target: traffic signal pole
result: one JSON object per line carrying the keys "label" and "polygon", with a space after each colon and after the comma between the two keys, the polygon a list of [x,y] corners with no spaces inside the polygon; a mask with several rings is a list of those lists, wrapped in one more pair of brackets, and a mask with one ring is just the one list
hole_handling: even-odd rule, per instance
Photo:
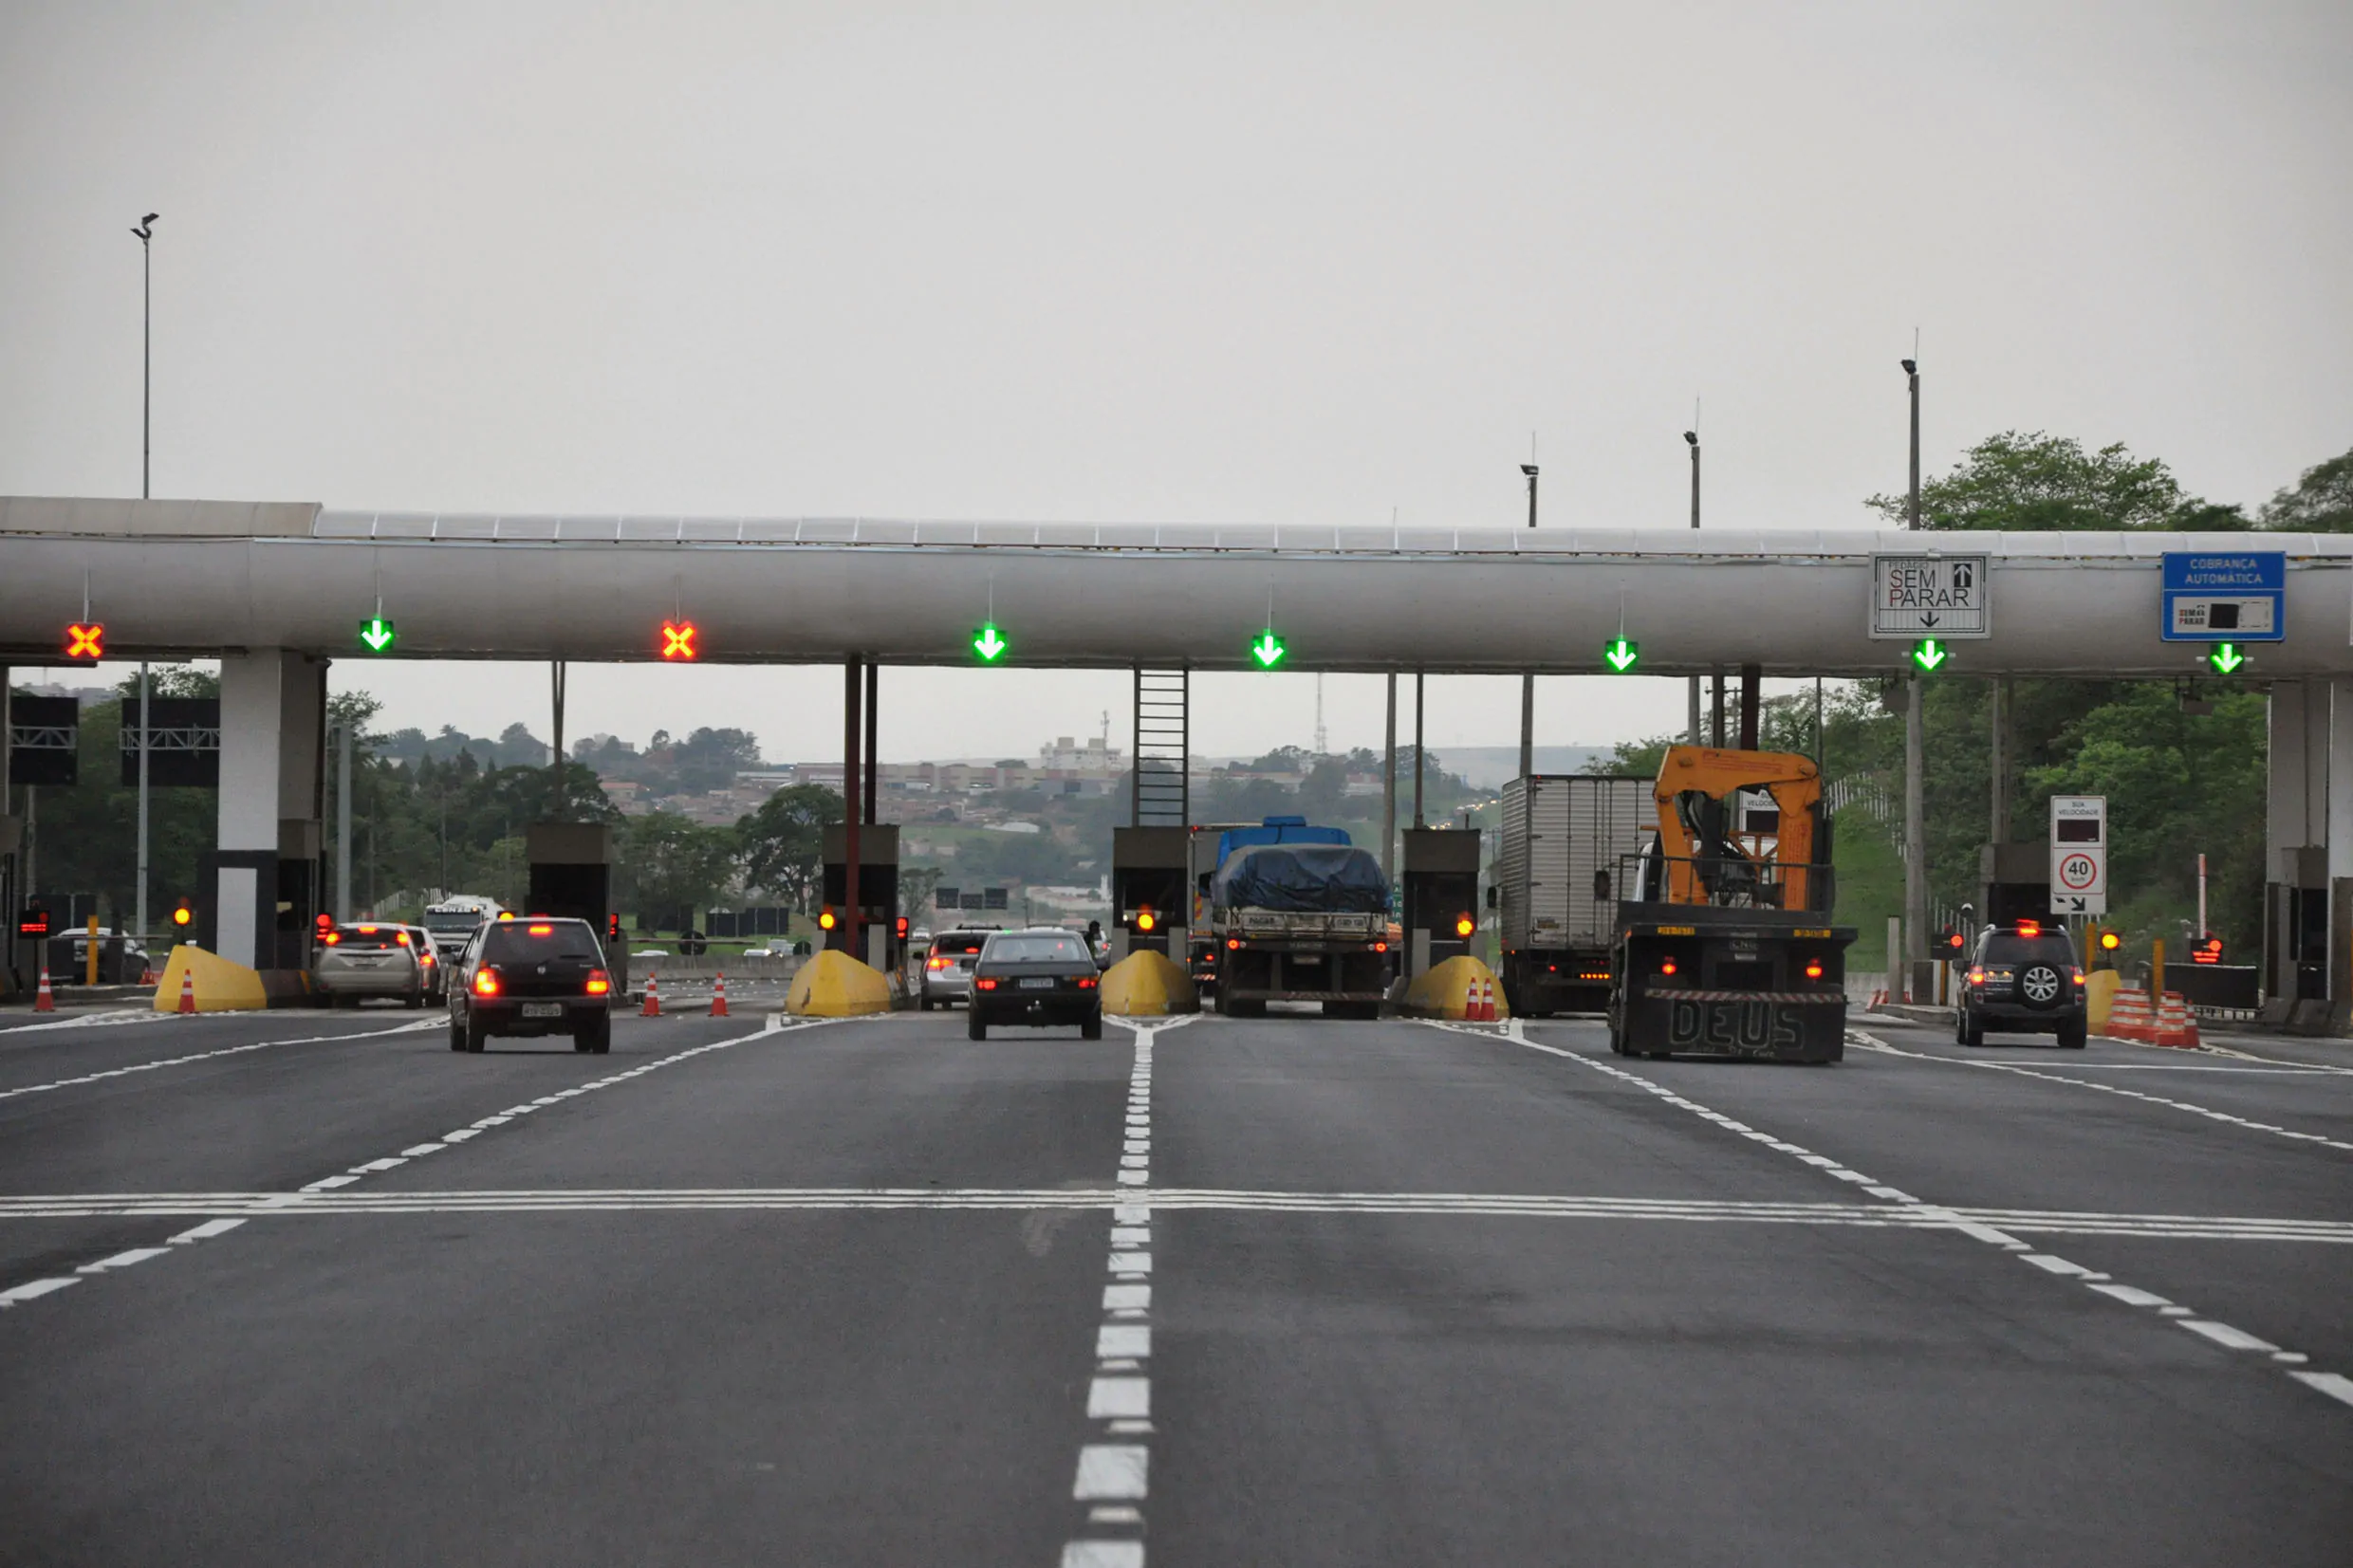
{"label": "traffic signal pole", "polygon": [[[1917,672],[1907,677],[1904,794],[1904,872],[1905,950],[1908,970],[1906,989],[1915,993],[1927,989],[1927,893],[1924,812],[1924,687]],[[1910,450],[1907,518],[1910,530],[1920,529],[1920,395],[1917,359],[1902,361],[1907,375],[1910,398]]]}
{"label": "traffic signal pole", "polygon": [[845,661],[844,715],[844,764],[843,785],[844,811],[844,950],[853,959],[862,957],[860,884],[861,880],[861,736],[862,660],[854,655]]}

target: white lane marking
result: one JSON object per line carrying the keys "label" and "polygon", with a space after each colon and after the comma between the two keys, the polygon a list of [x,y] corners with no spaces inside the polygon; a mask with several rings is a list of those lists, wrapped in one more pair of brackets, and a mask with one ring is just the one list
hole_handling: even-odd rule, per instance
{"label": "white lane marking", "polygon": [[[1956,1221],[1951,1228],[2019,1254],[2047,1272],[2072,1276],[2090,1289],[2117,1301],[2130,1301],[2103,1276],[2049,1255],[2035,1256],[2029,1245],[2001,1229],[1960,1220],[1953,1210],[1907,1198],[1899,1208]],[[1569,1050],[1527,1040],[1521,1023],[1513,1019],[1502,1033],[1515,1043],[1563,1059],[1626,1082],[1688,1110],[1704,1115],[1706,1109],[1653,1080]],[[2158,1308],[2162,1316],[2227,1349],[2270,1352],[2284,1361],[2309,1359],[2226,1323],[2196,1319],[2189,1307],[2166,1303]],[[1929,1061],[1949,1061],[1900,1050],[1860,1031],[1848,1031],[1848,1040],[1886,1053]],[[2081,1086],[2142,1098],[2155,1098],[2111,1086],[2064,1079]],[[2288,1374],[2308,1383],[2316,1374],[2292,1372]],[[1960,1064],[2001,1068],[2001,1064],[1965,1061]],[[2034,1078],[2050,1076],[2004,1067]]]}
{"label": "white lane marking", "polygon": [[78,1279],[67,1277],[41,1279],[0,1291],[0,1307],[9,1307],[51,1294],[79,1282]]}
{"label": "white lane marking", "polygon": [[1132,1310],[1148,1310],[1151,1304],[1152,1287],[1147,1283],[1115,1283],[1104,1286],[1102,1303],[1104,1311]]}
{"label": "white lane marking", "polygon": [[82,1265],[75,1272],[82,1274],[95,1274],[130,1266],[166,1254],[171,1250],[168,1246],[131,1249],[93,1263]]}
{"label": "white lane marking", "polygon": [[2056,1275],[2086,1281],[2108,1281],[2110,1276],[2088,1269],[2065,1259],[2046,1254],[2028,1253],[2021,1255],[2021,1261]]}
{"label": "white lane marking", "polygon": [[1151,1355],[1151,1329],[1143,1325],[1107,1323],[1099,1328],[1096,1353],[1099,1359],[1123,1358],[1136,1359],[1149,1358]]}
{"label": "white lane marking", "polygon": [[212,1220],[168,1239],[174,1245],[182,1245],[215,1238],[236,1228],[246,1223],[242,1218],[225,1218]]}
{"label": "white lane marking", "polygon": [[0,1090],[0,1100],[77,1086],[259,1050],[306,1044],[361,1040],[417,1031],[435,1026],[431,1022],[407,1024],[385,1029],[249,1042],[178,1057],[163,1059],[39,1083]]}
{"label": "white lane marking", "polygon": [[0,1030],[0,1041],[20,1033],[43,1032],[156,1022],[177,1014],[157,1012],[148,1008],[119,1008],[40,1023],[11,1025]]}
{"label": "white lane marking", "polygon": [[2115,1085],[2068,1077],[2065,1072],[2041,1069],[2012,1063],[1945,1057],[1899,1047],[1854,1030],[1849,1037],[1883,1054],[1924,1062],[2005,1073],[2066,1085],[2177,1110],[2207,1119],[2295,1141],[2353,1153],[2353,1143],[2253,1120],[2213,1108]]}
{"label": "white lane marking", "polygon": [[1129,1540],[1074,1540],[1065,1545],[1059,1568],[1145,1568],[1144,1547],[1141,1542]]}
{"label": "white lane marking", "polygon": [[1115,1248],[1148,1245],[1150,1237],[1149,1226],[1116,1223],[1115,1216],[1115,1224],[1110,1235],[1110,1242]]}
{"label": "white lane marking", "polygon": [[2353,1378],[2331,1373],[2292,1372],[2288,1374],[2301,1383],[2349,1406],[2353,1406]]}
{"label": "white lane marking", "polygon": [[1150,1382],[1146,1376],[1103,1376],[1091,1379],[1086,1414],[1092,1419],[1121,1417],[1140,1418],[1150,1416]]}
{"label": "white lane marking", "polygon": [[1073,1491],[1075,1501],[1139,1500],[1147,1497],[1148,1448],[1142,1445],[1088,1445],[1081,1448]]}
{"label": "white lane marking", "polygon": [[2134,1286],[2108,1282],[2094,1282],[2088,1287],[2095,1291],[2130,1305],[2151,1308],[2168,1308],[2174,1305],[2168,1299]]}
{"label": "white lane marking", "polygon": [[429,1142],[411,1147],[400,1152],[402,1158],[413,1158],[441,1151],[446,1146],[439,1142]]}
{"label": "white lane marking", "polygon": [[2177,1319],[2177,1325],[2230,1349],[2270,1353],[2279,1351],[2281,1347],[2225,1323],[2190,1318]]}

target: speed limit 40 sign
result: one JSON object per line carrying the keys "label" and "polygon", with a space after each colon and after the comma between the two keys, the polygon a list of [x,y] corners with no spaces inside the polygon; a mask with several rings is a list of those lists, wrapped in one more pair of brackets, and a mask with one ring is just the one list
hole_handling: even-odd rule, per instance
{"label": "speed limit 40 sign", "polygon": [[2050,801],[2049,876],[2050,907],[2054,913],[2104,914],[2107,910],[2107,828],[2105,797],[2052,797]]}

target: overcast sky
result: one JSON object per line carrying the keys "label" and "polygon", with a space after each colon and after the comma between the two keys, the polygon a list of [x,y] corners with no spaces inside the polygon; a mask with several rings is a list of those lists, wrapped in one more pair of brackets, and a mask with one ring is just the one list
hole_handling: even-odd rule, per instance
{"label": "overcast sky", "polygon": [[[1678,526],[1687,517],[1685,427],[1702,396],[1709,522],[1732,527],[1858,526],[1864,495],[1903,483],[1903,357],[1920,329],[1931,471],[1992,431],[2038,428],[2166,459],[2194,492],[2251,506],[2353,441],[2352,6],[2314,4],[955,6],[9,4],[0,23],[0,493],[138,493],[140,256],[127,227],[155,209],[155,493],[444,509],[1183,521],[1520,523],[1533,431],[1547,526]],[[885,673],[884,757],[1025,754],[1056,733],[1127,732],[1121,675],[893,671]],[[578,669],[572,732],[743,724],[783,760],[838,750],[840,678],[819,671]],[[546,728],[542,669],[340,666],[400,724]],[[1310,740],[1312,677],[1223,675],[1202,681],[1193,733],[1210,753]],[[1677,724],[1679,682],[1545,681],[1538,740],[1604,743]],[[1431,744],[1510,744],[1517,734],[1516,681],[1434,680]],[[1380,744],[1380,680],[1331,676],[1325,693],[1334,745]]]}

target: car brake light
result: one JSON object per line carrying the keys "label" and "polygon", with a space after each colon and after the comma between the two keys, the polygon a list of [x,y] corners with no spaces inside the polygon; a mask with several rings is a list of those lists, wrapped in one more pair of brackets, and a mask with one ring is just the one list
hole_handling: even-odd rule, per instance
{"label": "car brake light", "polygon": [[599,968],[591,970],[586,981],[586,993],[590,995],[604,995],[609,993],[610,989],[609,976],[605,970]]}
{"label": "car brake light", "polygon": [[361,934],[375,934],[380,928],[374,925],[361,925],[358,929]]}
{"label": "car brake light", "polygon": [[1090,977],[1080,977],[1077,983],[1080,989],[1094,988],[1097,985],[1097,978],[1089,976]]}
{"label": "car brake light", "polygon": [[500,984],[495,971],[486,968],[477,970],[472,987],[475,994],[485,997],[494,997],[500,993]]}
{"label": "car brake light", "polygon": [[339,944],[342,939],[340,932],[328,932],[324,939],[324,945],[331,946]]}
{"label": "car brake light", "polygon": [[2072,970],[2072,977],[2075,984],[2080,986],[2086,984],[2085,975],[2080,968]]}
{"label": "car brake light", "polygon": [[545,924],[536,924],[527,927],[527,933],[531,936],[548,936],[552,934],[552,926]]}
{"label": "car brake light", "polygon": [[1987,978],[1985,970],[1981,968],[1973,968],[1968,971],[1967,982],[1973,986],[1982,986]]}
{"label": "car brake light", "polygon": [[974,980],[974,984],[977,988],[985,990],[991,990],[996,988],[997,981],[993,978],[985,977]]}
{"label": "car brake light", "polygon": [[936,970],[948,968],[950,961],[943,957],[933,957],[927,961],[927,968]]}
{"label": "car brake light", "polygon": [[2016,933],[2023,937],[2039,937],[2042,928],[2039,921],[2031,919],[2021,919],[2016,924]]}
{"label": "car brake light", "polygon": [[396,934],[397,946],[407,947],[411,945],[411,940],[407,932],[403,932]]}

